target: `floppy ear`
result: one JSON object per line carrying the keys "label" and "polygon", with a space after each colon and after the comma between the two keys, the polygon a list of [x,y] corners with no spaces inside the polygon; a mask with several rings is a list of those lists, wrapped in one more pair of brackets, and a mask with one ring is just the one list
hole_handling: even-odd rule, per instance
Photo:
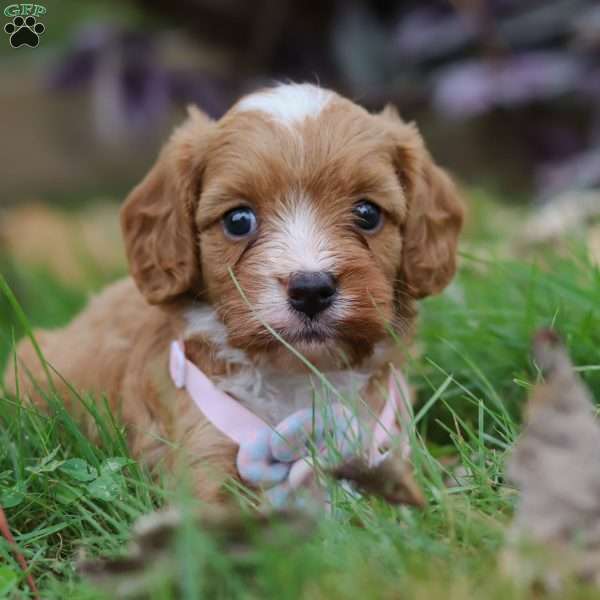
{"label": "floppy ear", "polygon": [[201,278],[198,241],[193,217],[200,189],[201,174],[206,143],[206,134],[211,125],[210,120],[197,109],[190,107],[188,120],[177,129],[162,150],[156,163],[144,179],[129,195],[121,211],[121,225],[130,271],[140,291],[151,305],[170,302],[187,293],[201,288]]}
{"label": "floppy ear", "polygon": [[393,107],[387,106],[380,115],[390,124],[394,138],[396,167],[408,200],[408,213],[405,225],[402,264],[402,279],[407,287],[406,291],[416,299],[441,292],[450,282],[456,271],[456,257],[458,241],[464,218],[464,204],[453,181],[444,170],[437,166],[426,149],[415,125],[405,123]]}

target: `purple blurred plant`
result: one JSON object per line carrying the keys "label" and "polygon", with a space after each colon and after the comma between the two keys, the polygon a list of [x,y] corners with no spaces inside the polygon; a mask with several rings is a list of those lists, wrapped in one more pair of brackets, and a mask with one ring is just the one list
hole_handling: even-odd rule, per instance
{"label": "purple blurred plant", "polygon": [[465,15],[452,10],[450,6],[444,7],[427,6],[413,10],[402,16],[397,25],[394,32],[394,46],[399,58],[418,63],[433,59],[446,58],[451,54],[463,49],[467,44],[472,44],[476,41],[477,29],[476,24]]}
{"label": "purple blurred plant", "polygon": [[[409,81],[403,87],[420,99],[420,108],[425,103],[442,117],[467,121],[501,110],[520,126],[518,138],[535,164],[534,184],[541,200],[570,187],[600,187],[600,166],[595,148],[600,147],[600,9],[596,0],[481,0],[462,2],[456,0],[451,7],[437,2],[413,4],[398,12],[391,53],[397,65],[398,81]],[[413,82],[417,82],[421,89],[416,94]]]}
{"label": "purple blurred plant", "polygon": [[224,83],[198,70],[167,65],[161,56],[162,39],[160,35],[136,31],[124,31],[108,25],[83,26],[75,35],[71,46],[50,73],[48,81],[51,88],[59,90],[81,88],[90,90],[94,119],[98,137],[109,143],[118,143],[126,137],[143,135],[161,124],[174,104],[196,103],[211,116],[219,116],[229,100]]}
{"label": "purple blurred plant", "polygon": [[451,65],[438,71],[433,78],[433,91],[432,98],[434,107],[445,114],[455,117],[470,117],[498,108],[513,108],[535,102],[552,100],[576,89],[579,82],[583,80],[587,69],[585,60],[562,52],[552,51],[536,51],[494,59],[476,59]]}
{"label": "purple blurred plant", "polygon": [[[522,154],[540,170],[536,175],[541,196],[554,187],[553,178],[567,180],[574,170],[559,166],[580,159],[600,143],[600,10],[596,0],[436,0],[426,3],[411,0],[395,3],[378,0],[323,0],[323,13],[299,0],[286,0],[275,15],[267,2],[252,10],[241,0],[223,4],[198,0],[187,0],[175,14],[166,0],[136,0],[149,12],[166,17],[191,34],[189,42],[171,32],[127,32],[108,24],[81,28],[49,79],[55,89],[84,87],[89,90],[96,127],[100,138],[117,144],[125,137],[147,134],[163,123],[173,106],[195,102],[214,118],[220,116],[239,93],[276,78],[310,77],[375,107],[392,100],[406,112],[434,111],[440,117],[467,120],[501,111],[510,116]],[[196,66],[193,49],[197,38],[227,54],[227,75],[219,76]],[[167,56],[174,38],[179,45],[177,55],[186,59],[175,65]],[[335,64],[336,73],[329,76],[328,65]]]}

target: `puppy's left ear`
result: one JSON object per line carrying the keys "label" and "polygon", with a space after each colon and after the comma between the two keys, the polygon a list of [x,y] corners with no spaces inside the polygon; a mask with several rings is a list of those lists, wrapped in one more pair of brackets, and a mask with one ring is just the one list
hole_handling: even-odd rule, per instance
{"label": "puppy's left ear", "polygon": [[199,247],[194,220],[194,214],[201,188],[201,177],[207,142],[207,133],[211,128],[211,120],[194,107],[189,109],[189,117],[174,133],[162,150],[155,164],[143,180],[129,195],[121,211],[121,225],[130,271],[138,288],[150,304],[163,304],[172,302],[194,290],[198,291],[201,286]]}
{"label": "puppy's left ear", "polygon": [[415,125],[402,120],[394,107],[387,106],[379,116],[386,124],[392,137],[394,163],[408,202],[408,213],[405,225],[401,277],[409,294],[417,299],[441,292],[453,278],[456,270],[456,256],[459,236],[464,220],[464,204],[454,183],[448,174],[433,162]]}

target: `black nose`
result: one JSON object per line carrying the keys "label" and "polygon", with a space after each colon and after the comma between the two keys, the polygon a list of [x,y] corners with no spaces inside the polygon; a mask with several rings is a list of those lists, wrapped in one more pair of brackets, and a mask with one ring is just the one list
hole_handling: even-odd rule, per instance
{"label": "black nose", "polygon": [[291,275],[288,284],[288,290],[289,302],[293,308],[311,318],[315,317],[318,313],[329,307],[332,303],[337,288],[336,281],[333,275],[327,272],[298,272]]}

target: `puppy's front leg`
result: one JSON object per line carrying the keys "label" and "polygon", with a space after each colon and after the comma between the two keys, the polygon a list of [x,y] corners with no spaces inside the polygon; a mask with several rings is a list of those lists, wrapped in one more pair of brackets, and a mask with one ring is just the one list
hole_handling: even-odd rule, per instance
{"label": "puppy's front leg", "polygon": [[[198,498],[208,502],[220,502],[224,496],[223,485],[228,478],[236,475],[235,461],[237,446],[210,423],[191,398],[187,390],[177,389],[169,372],[169,348],[163,341],[172,337],[161,332],[160,336],[146,344],[138,344],[128,369],[123,388],[122,417],[128,428],[128,440],[133,456],[154,471],[166,474],[174,486],[183,478],[187,479]],[[163,346],[157,352],[156,346]]]}
{"label": "puppy's front leg", "polygon": [[184,390],[177,390],[166,382],[161,394],[155,386],[146,386],[144,391],[139,390],[133,397],[144,398],[143,405],[137,403],[124,407],[124,421],[129,424],[129,443],[133,455],[153,471],[165,474],[173,486],[185,479],[191,484],[193,492],[200,500],[211,503],[222,502],[226,495],[224,485],[227,479],[238,474],[235,465],[237,445],[217,430],[198,409]]}
{"label": "puppy's front leg", "polygon": [[211,503],[221,503],[227,499],[227,491],[224,485],[228,479],[238,477],[236,466],[237,445],[219,431],[202,415],[196,410],[196,420],[190,427],[183,425],[183,430],[178,431],[176,439],[180,440],[180,448],[176,460],[183,460],[183,468],[188,471],[184,475],[191,476],[193,489],[197,498],[203,501]]}

